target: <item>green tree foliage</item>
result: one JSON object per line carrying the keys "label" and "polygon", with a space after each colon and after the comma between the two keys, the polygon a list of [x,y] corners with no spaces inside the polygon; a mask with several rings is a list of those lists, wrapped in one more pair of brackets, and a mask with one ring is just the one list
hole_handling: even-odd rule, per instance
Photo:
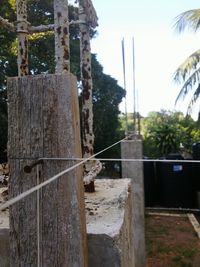
{"label": "green tree foliage", "polygon": [[[95,141],[95,152],[113,143],[120,135],[117,130],[119,125],[118,118],[119,111],[118,106],[122,99],[125,93],[123,89],[117,85],[117,81],[103,72],[103,68],[97,60],[95,55],[92,55],[92,70],[94,82],[93,109],[94,107],[94,130],[96,138]],[[17,66],[16,62],[17,56],[17,50],[16,33],[9,33],[1,28],[0,31],[0,106],[0,132],[1,136],[0,141],[0,154],[5,150],[7,141],[7,125],[6,92],[6,76],[17,76]],[[50,32],[45,33],[39,33],[31,35],[29,39],[29,66],[31,74],[50,73],[54,73],[55,66],[54,55],[54,35]],[[53,24],[53,0],[48,0],[38,1],[28,0],[28,18],[30,23],[34,25],[47,24]],[[70,27],[70,51],[71,71],[80,81],[80,59],[79,36],[79,29],[78,24]],[[3,0],[1,4],[0,15],[10,21],[16,21],[15,5],[15,1],[11,0]],[[78,19],[77,14],[77,8],[70,6],[69,9],[69,19],[74,20]],[[91,37],[94,37],[96,32],[91,29]]]}
{"label": "green tree foliage", "polygon": [[[17,73],[16,52],[16,46],[15,42],[16,38],[16,34],[14,33],[8,33],[7,31],[0,27],[0,79],[0,90],[4,90],[6,85],[6,77],[9,76],[15,76]],[[0,16],[1,16],[11,21],[16,21],[16,15],[14,10],[11,4],[11,1],[6,0],[2,0],[4,1],[1,1]]]}
{"label": "green tree foliage", "polygon": [[[6,76],[15,76],[17,72],[16,56],[16,52],[13,45],[17,36],[13,33],[7,34],[6,30],[0,28],[0,84],[0,161],[6,161],[6,153],[5,153],[7,146],[7,107],[6,84]],[[15,21],[16,19],[13,2],[14,1],[8,0],[1,1],[0,15],[7,19],[11,21]]]}
{"label": "green tree foliage", "polygon": [[[120,120],[122,128],[125,132],[126,126],[126,118],[127,120],[127,127],[128,133],[133,132],[134,130],[134,113],[127,113],[127,119],[125,114],[121,114],[120,116]],[[141,124],[142,118],[143,118],[139,112],[136,112],[135,116],[136,128],[137,133],[140,129],[141,131]]]}
{"label": "green tree foliage", "polygon": [[163,156],[170,153],[181,153],[186,152],[191,153],[192,149],[192,144],[200,140],[200,131],[198,125],[190,116],[184,117],[183,113],[179,112],[172,112],[163,110],[160,112],[152,112],[148,114],[147,118],[144,118],[142,124],[143,124],[144,144],[144,155],[150,157],[155,158]]}
{"label": "green tree foliage", "polygon": [[[175,72],[174,77],[175,82],[181,83],[181,88],[176,100],[176,104],[180,100],[184,100],[185,97],[188,96],[190,91],[192,90],[192,96],[189,103],[187,111],[190,115],[195,104],[199,103],[200,89],[200,54],[200,50],[198,50],[193,53],[179,66]],[[175,26],[177,31],[181,34],[184,30],[188,29],[196,33],[200,28],[200,9],[191,10],[181,13],[178,17],[177,15]]]}

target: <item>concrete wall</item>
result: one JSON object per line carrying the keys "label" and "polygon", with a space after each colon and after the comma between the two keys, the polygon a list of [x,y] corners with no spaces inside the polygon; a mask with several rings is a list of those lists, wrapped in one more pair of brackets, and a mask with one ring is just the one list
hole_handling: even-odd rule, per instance
{"label": "concrete wall", "polygon": [[89,254],[89,267],[133,267],[134,261],[133,247],[132,212],[132,202],[131,179],[115,179],[113,180],[96,180],[95,183],[96,192],[91,194],[89,193],[86,194],[87,228]]}
{"label": "concrete wall", "polygon": [[[133,209],[132,205],[133,203],[133,194],[130,179],[106,179],[102,180],[96,180],[95,183],[96,193],[86,193],[85,196],[86,209],[87,229],[88,246],[89,254],[89,263],[88,267],[134,267],[134,255],[133,232],[133,213],[132,215]],[[9,267],[9,246],[8,242],[9,238],[8,213],[5,214],[6,220],[4,224],[5,229],[0,229],[0,267]]]}

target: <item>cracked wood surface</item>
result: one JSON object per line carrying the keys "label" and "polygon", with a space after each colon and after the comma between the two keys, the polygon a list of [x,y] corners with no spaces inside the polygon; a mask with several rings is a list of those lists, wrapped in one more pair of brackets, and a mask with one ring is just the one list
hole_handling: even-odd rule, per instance
{"label": "cracked wood surface", "polygon": [[[24,166],[29,165],[32,161],[23,158],[59,157],[81,157],[79,118],[77,90],[77,82],[74,76],[65,74],[60,75],[43,75],[9,78],[8,81],[8,96],[9,142],[8,149],[10,168],[10,186],[9,190],[11,198],[29,189],[37,184],[37,174],[35,167],[30,174],[24,172]],[[78,266],[83,267],[87,267],[86,231],[82,173],[81,168],[77,168],[69,173],[64,175],[50,184],[40,190],[40,266],[46,267],[53,266],[73,267]],[[10,261],[12,266],[37,266],[37,193],[35,192],[10,207],[11,251]],[[39,165],[40,183],[45,181],[61,171],[69,167],[74,163],[63,161],[47,161]]]}

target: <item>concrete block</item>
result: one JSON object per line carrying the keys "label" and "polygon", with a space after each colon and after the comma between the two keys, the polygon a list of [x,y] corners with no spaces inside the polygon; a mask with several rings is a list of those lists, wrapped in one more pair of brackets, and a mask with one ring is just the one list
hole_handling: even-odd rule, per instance
{"label": "concrete block", "polygon": [[89,267],[132,267],[134,262],[133,236],[132,223],[132,202],[131,179],[109,179],[99,180],[101,179],[95,181],[95,185],[96,193],[85,193],[87,227],[89,258]]}
{"label": "concrete block", "polygon": [[[132,212],[133,210],[132,204],[133,202],[132,198],[133,198],[130,179],[102,179],[104,180],[97,179],[95,182],[96,193],[85,193],[87,228],[88,247],[89,255],[89,263],[88,267],[134,267],[133,226],[132,220],[133,216]],[[8,211],[4,215],[4,223],[2,224],[4,228],[0,229],[0,267],[9,267],[9,224]],[[0,214],[1,221],[3,217],[2,214]]]}

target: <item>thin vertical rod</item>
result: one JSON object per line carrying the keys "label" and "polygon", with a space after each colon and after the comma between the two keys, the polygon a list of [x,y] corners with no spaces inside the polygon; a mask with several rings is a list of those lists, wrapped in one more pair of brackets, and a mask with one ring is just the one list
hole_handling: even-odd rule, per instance
{"label": "thin vertical rod", "polygon": [[125,62],[125,58],[124,43],[124,37],[122,40],[122,52],[123,68],[123,78],[124,82],[125,98],[125,135],[128,135],[128,125],[127,110],[127,97],[126,82],[126,75]]}
{"label": "thin vertical rod", "polygon": [[139,94],[138,90],[136,90],[137,100],[137,113],[138,127],[138,132],[139,136],[141,132],[141,127],[140,123],[141,123],[140,117],[139,106]]}
{"label": "thin vertical rod", "polygon": [[[40,267],[40,189],[38,189],[37,192],[37,267]],[[40,181],[39,180],[39,165],[37,165],[36,168],[37,181],[37,185],[39,185]]]}
{"label": "thin vertical rod", "polygon": [[135,52],[134,43],[134,38],[132,39],[133,51],[133,112],[134,128],[134,134],[138,133],[137,132],[136,121],[136,98],[135,83],[135,54],[134,56]]}

